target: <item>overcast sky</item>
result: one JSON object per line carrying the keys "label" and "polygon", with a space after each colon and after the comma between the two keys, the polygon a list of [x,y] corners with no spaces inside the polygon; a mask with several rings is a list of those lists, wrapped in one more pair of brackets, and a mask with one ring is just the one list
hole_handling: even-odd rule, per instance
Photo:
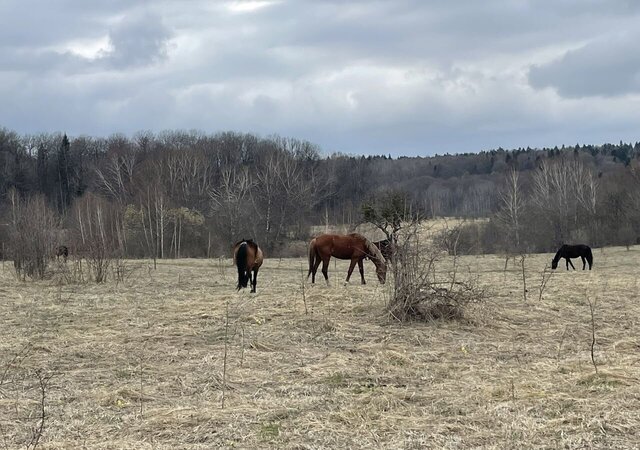
{"label": "overcast sky", "polygon": [[0,126],[22,132],[65,131],[69,134],[109,135],[115,132],[130,133],[141,130],[192,129],[213,132],[229,130],[296,137],[318,143],[324,151],[363,154],[424,155],[447,152],[477,151],[496,147],[543,146],[640,140],[640,0],[431,0],[347,1],[299,0],[263,1],[158,0],[148,1],[114,0],[0,0]]}

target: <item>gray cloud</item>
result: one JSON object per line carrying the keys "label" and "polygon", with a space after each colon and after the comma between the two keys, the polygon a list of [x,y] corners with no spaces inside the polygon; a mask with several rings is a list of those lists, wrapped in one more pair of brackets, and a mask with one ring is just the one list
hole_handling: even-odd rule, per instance
{"label": "gray cloud", "polygon": [[145,2],[64,0],[56,3],[14,0],[0,3],[0,124],[24,132],[58,130],[76,134],[130,133],[140,129],[197,128],[210,132],[230,129],[268,134],[275,133],[313,140],[329,151],[404,153],[426,153],[583,142],[637,140],[636,124],[640,118],[638,91],[638,58],[632,50],[640,3],[622,0],[488,1],[402,0],[374,1],[281,0],[253,10],[238,8],[243,2],[213,2],[202,0]]}
{"label": "gray cloud", "polygon": [[637,45],[640,33],[629,33],[621,36],[609,37],[591,42],[576,50],[568,51],[561,58],[546,64],[535,66],[529,71],[529,78],[531,85],[537,88],[550,87],[556,89],[559,94],[565,97],[574,98],[589,96],[619,96],[627,94],[640,92],[640,56]]}
{"label": "gray cloud", "polygon": [[171,34],[170,30],[163,24],[161,18],[154,14],[146,13],[133,17],[129,16],[116,24],[109,32],[109,39],[112,49],[103,53],[99,59],[118,68],[123,68],[154,63],[165,59],[167,50],[167,44]]}

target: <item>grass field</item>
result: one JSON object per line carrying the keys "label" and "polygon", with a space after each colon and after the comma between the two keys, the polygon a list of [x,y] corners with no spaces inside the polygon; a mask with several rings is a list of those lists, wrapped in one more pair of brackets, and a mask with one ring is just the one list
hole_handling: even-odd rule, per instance
{"label": "grass field", "polygon": [[[258,293],[235,292],[235,274],[230,260],[190,260],[160,261],[157,270],[149,270],[146,260],[126,262],[133,271],[127,282],[99,284],[61,284],[56,280],[18,283],[8,262],[0,272],[0,448],[25,448],[38,422],[41,400],[37,375],[53,375],[45,391],[45,425],[39,449],[123,448],[138,449],[280,448],[314,449],[332,448],[638,448],[640,441],[640,248],[595,250],[594,271],[555,271],[541,300],[537,299],[542,270],[552,255],[534,255],[526,258],[529,299],[523,302],[520,269],[511,265],[504,274],[504,259],[494,256],[458,258],[459,275],[474,278],[487,289],[488,301],[465,321],[401,324],[389,320],[383,313],[389,287],[377,284],[372,263],[366,263],[367,286],[361,286],[355,273],[351,285],[343,286],[347,263],[331,263],[332,286],[301,284],[307,263],[301,259],[267,259],[258,279]],[[590,357],[592,330],[589,300],[595,302],[596,372]],[[446,259],[442,271],[451,269],[451,259]]]}

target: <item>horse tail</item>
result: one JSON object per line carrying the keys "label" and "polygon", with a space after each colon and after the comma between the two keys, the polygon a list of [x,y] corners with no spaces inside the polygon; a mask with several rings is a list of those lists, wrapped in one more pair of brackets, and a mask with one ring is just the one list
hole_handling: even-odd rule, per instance
{"label": "horse tail", "polygon": [[593,256],[592,251],[590,247],[587,247],[586,258],[589,265],[589,268],[590,270],[593,264]]}
{"label": "horse tail", "polygon": [[315,246],[316,242],[315,238],[310,241],[308,255],[309,266],[307,278],[311,275],[313,268],[314,267],[317,255]]}
{"label": "horse tail", "polygon": [[239,246],[236,255],[236,263],[238,271],[238,281],[237,290],[247,287],[249,279],[248,270],[248,259],[247,242],[243,241]]}

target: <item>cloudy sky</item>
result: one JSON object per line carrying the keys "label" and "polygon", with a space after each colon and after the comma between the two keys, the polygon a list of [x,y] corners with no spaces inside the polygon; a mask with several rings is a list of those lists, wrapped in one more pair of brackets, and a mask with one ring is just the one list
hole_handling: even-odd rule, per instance
{"label": "cloudy sky", "polygon": [[543,146],[640,140],[640,0],[358,0],[354,1],[294,0],[254,1],[169,0],[138,1],[126,0],[0,0],[0,126],[26,133],[61,130],[71,134],[107,135],[117,132],[129,134],[139,130],[194,129],[210,132],[229,130],[296,137],[318,143],[325,152],[407,155],[484,150],[498,147]]}

